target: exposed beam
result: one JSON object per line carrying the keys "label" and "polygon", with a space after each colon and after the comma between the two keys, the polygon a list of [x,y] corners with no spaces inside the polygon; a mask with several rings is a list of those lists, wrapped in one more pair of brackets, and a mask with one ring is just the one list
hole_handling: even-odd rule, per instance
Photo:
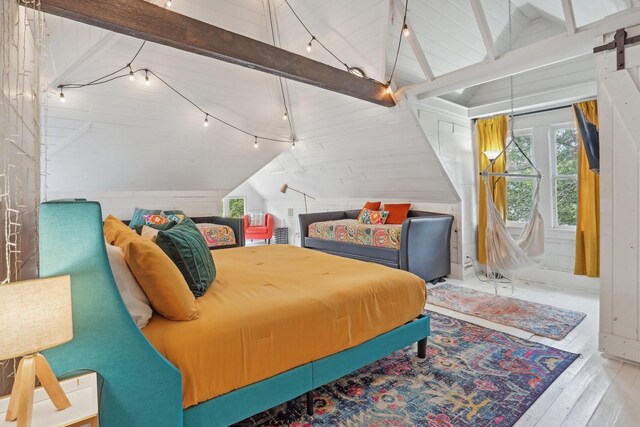
{"label": "exposed beam", "polygon": [[[407,37],[411,48],[416,59],[427,81],[431,81],[434,79],[434,75],[422,48],[416,36],[414,28],[411,24],[409,17],[406,18],[406,23],[409,28],[409,36]],[[395,9],[399,16],[403,16],[404,12],[400,3],[400,0],[393,0]]]}
{"label": "exposed beam", "polygon": [[[517,97],[514,100],[514,112],[518,113],[522,112],[540,110],[557,106],[571,104],[588,98],[597,97],[597,82],[587,82],[574,85],[543,90]],[[491,116],[501,114],[508,114],[511,110],[511,104],[510,100],[500,100],[502,101],[493,102],[480,105],[476,105],[468,107],[468,117],[473,118]]]}
{"label": "exposed beam", "polygon": [[[107,0],[97,1],[75,0],[40,0],[40,7],[42,11],[138,38],[272,74],[389,107],[396,105],[392,97],[387,93],[383,84],[367,79],[360,78],[350,73],[253,39],[217,27],[144,1],[136,0]],[[30,3],[30,0],[18,0],[23,5]]]}
{"label": "exposed beam", "polygon": [[493,37],[490,31],[486,17],[485,13],[480,0],[470,0],[471,6],[473,10],[474,16],[481,34],[487,53],[488,59],[495,60],[498,56]]}
{"label": "exposed beam", "polygon": [[440,76],[431,81],[426,81],[404,87],[399,90],[422,99],[441,95],[464,88],[474,86],[561,62],[592,53],[593,39],[604,34],[613,32],[618,29],[629,27],[640,24],[640,8],[636,7],[628,10],[614,14],[601,20],[577,29],[575,34],[561,34],[509,52],[492,62],[486,61],[468,66]]}
{"label": "exposed beam", "polygon": [[562,0],[562,4],[564,16],[565,25],[567,30],[567,33],[572,34],[576,32],[576,26],[574,13],[571,0]]}

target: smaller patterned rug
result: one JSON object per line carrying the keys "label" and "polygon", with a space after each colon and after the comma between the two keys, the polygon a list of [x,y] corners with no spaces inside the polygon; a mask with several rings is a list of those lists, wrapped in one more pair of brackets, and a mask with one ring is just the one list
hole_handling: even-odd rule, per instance
{"label": "smaller patterned rug", "polygon": [[537,399],[578,356],[574,354],[429,311],[431,318],[431,335],[428,340],[427,359],[416,358],[415,344],[396,352],[332,383],[314,390],[314,416],[306,416],[306,398],[300,397],[242,421],[236,427],[438,427],[511,427]]}
{"label": "smaller patterned rug", "polygon": [[487,293],[468,288],[447,283],[428,289],[428,303],[466,314],[483,318],[496,323],[514,327],[545,337],[557,340],[561,340],[585,318],[587,314],[556,307]]}

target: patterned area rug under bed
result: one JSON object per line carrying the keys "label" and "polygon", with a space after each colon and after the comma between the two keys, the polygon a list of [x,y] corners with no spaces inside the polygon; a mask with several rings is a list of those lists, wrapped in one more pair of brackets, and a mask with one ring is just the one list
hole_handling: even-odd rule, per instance
{"label": "patterned area rug under bed", "polygon": [[541,336],[557,340],[561,340],[585,318],[587,314],[556,307],[487,293],[447,283],[428,289],[428,303],[455,311],[483,318],[493,322],[514,327]]}
{"label": "patterned area rug under bed", "polygon": [[427,312],[431,316],[432,334],[429,339],[426,359],[417,359],[414,346],[408,347],[359,370],[354,373],[314,391],[315,415],[310,417],[306,415],[306,400],[301,397],[243,421],[238,426],[264,427],[271,426],[309,427],[320,426],[344,426],[397,427],[424,426],[433,427],[474,426],[512,426],[534,402],[579,355],[567,352],[433,312]]}

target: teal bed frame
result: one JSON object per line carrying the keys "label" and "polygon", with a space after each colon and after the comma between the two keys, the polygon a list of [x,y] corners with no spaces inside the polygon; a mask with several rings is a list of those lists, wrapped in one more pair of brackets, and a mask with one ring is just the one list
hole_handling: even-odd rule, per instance
{"label": "teal bed frame", "polygon": [[426,357],[426,338],[430,332],[429,316],[424,316],[357,346],[313,362],[298,367],[183,410],[181,375],[177,369],[155,350],[137,327],[128,313],[117,290],[106,252],[103,234],[100,203],[81,200],[45,202],[40,207],[39,236],[41,277],[71,274],[74,336],[70,342],[46,351],[46,357],[57,375],[74,370],[88,369],[97,371],[104,378],[100,406],[100,424],[105,427],[138,426],[225,426],[305,394],[309,403],[310,391],[350,373],[395,351],[417,342],[419,357]]}

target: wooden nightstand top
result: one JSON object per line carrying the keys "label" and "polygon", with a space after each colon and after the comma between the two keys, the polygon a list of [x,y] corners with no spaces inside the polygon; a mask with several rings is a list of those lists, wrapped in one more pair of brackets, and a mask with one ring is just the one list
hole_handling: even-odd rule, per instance
{"label": "wooden nightstand top", "polygon": [[[59,382],[73,406],[61,411],[57,410],[42,387],[35,388],[34,403],[32,419],[32,427],[59,427],[75,425],[85,420],[88,425],[97,425],[98,405],[98,395],[97,376],[94,372],[67,379]],[[5,421],[5,416],[9,402],[9,396],[2,396],[0,400],[0,427],[15,427],[18,423]]]}

